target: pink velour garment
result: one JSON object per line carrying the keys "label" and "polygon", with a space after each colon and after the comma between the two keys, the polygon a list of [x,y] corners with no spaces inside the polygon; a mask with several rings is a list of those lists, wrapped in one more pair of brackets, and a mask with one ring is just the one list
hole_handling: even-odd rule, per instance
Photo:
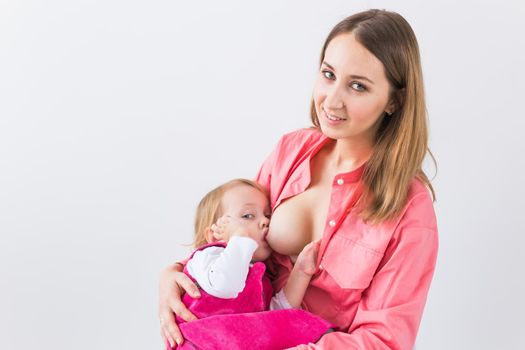
{"label": "pink velour garment", "polygon": [[[250,267],[244,289],[236,298],[226,299],[215,297],[200,289],[201,297],[194,299],[186,293],[181,300],[198,319],[188,323],[177,316],[177,322],[185,340],[180,349],[269,349],[281,349],[317,341],[320,337],[330,329],[333,325],[319,317],[303,310],[292,309],[267,311],[272,295],[272,285],[265,274],[266,268],[263,262],[257,262]],[[226,246],[222,243],[215,243],[199,248],[198,250],[211,246]],[[185,273],[191,276],[185,267]]]}
{"label": "pink velour garment", "polygon": [[[244,288],[237,297],[228,299],[216,297],[201,289],[201,297],[195,299],[185,293],[182,300],[188,309],[198,318],[202,318],[220,314],[233,314],[266,311],[272,297],[272,289],[271,282],[265,274],[266,268],[263,262],[257,262],[250,267]],[[190,259],[192,258],[196,251],[202,250],[212,246],[224,247],[227,245],[222,242],[211,243],[197,249],[191,254]],[[195,283],[196,281],[191,275],[185,266],[184,271]],[[182,323],[185,321],[177,316],[177,322]]]}
{"label": "pink velour garment", "polygon": [[180,349],[204,349],[209,350],[213,349],[236,350],[280,350],[316,341],[331,328],[330,323],[306,311],[299,309],[285,309],[260,312],[211,316],[179,325],[180,329],[186,339]]}
{"label": "pink velour garment", "polygon": [[[337,174],[333,179],[330,195],[330,201],[318,258],[318,270],[313,276],[303,299],[302,307],[338,326],[339,331],[326,334],[315,344],[301,345],[296,349],[412,349],[420,322],[435,267],[438,245],[437,225],[432,200],[429,192],[422,182],[415,178],[411,182],[406,203],[399,218],[374,226],[368,225],[352,210],[348,210],[349,204],[359,187],[365,164],[350,172]],[[279,210],[280,203],[305,191],[311,183],[310,159],[331,141],[316,128],[300,130],[284,135],[261,167],[256,180],[269,190],[272,212]],[[293,266],[290,257],[274,253],[268,266],[275,290],[280,290],[284,285]]]}

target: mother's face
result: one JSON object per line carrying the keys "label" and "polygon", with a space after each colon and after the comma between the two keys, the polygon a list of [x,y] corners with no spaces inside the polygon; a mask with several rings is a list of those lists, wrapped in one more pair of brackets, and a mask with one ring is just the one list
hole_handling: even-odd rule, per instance
{"label": "mother's face", "polygon": [[321,130],[327,136],[334,139],[358,139],[368,142],[372,142],[381,120],[387,112],[392,112],[393,104],[390,99],[390,86],[385,74],[383,64],[361,44],[356,40],[353,33],[345,33],[338,35],[330,41],[327,47],[314,88],[313,95],[314,103]]}

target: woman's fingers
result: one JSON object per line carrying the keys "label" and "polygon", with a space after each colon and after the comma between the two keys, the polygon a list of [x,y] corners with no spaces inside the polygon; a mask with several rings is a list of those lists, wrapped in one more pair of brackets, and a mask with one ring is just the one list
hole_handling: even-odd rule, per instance
{"label": "woman's fingers", "polygon": [[174,302],[171,307],[174,313],[181,318],[187,322],[197,320],[197,317],[187,309],[187,307],[180,301],[174,301]]}
{"label": "woman's fingers", "polygon": [[[176,276],[175,281],[181,290],[183,290],[193,298],[199,298],[200,294],[199,290],[195,284],[188,276],[183,273],[178,273]],[[186,321],[191,321],[197,319],[187,308],[184,304],[181,299],[181,293],[175,297],[170,299],[170,306],[173,312],[180,317]]]}
{"label": "woman's fingers", "polygon": [[176,348],[176,345],[181,345],[184,341],[183,335],[180,330],[175,321],[175,314],[177,315],[186,321],[192,321],[197,319],[186,307],[181,301],[176,300],[173,301],[171,306],[168,310],[168,312],[163,312],[160,317],[161,325],[161,334],[164,338],[169,343],[172,348]]}
{"label": "woman's fingers", "polygon": [[161,324],[161,336],[169,343],[172,348],[183,343],[184,339],[182,334],[179,328],[176,323],[175,319],[175,315],[177,315],[186,321],[192,321],[197,319],[186,307],[182,301],[176,299],[172,299],[170,303],[169,307],[162,307],[159,316]]}
{"label": "woman's fingers", "polygon": [[197,319],[186,307],[182,301],[183,290],[194,298],[201,297],[197,287],[188,276],[173,266],[165,269],[161,275],[159,290],[159,317],[161,325],[161,336],[166,344],[166,341],[170,347],[174,348],[185,341],[176,323],[175,315],[180,316],[183,320],[189,321]]}
{"label": "woman's fingers", "polygon": [[195,298],[199,298],[200,294],[199,290],[193,281],[186,275],[181,273],[181,274],[177,276],[176,281],[176,282],[180,287],[181,288],[192,297]]}
{"label": "woman's fingers", "polygon": [[175,319],[172,312],[169,311],[164,313],[160,316],[161,328],[161,335],[164,341],[168,348],[174,348],[178,345],[182,344],[183,340],[183,337],[180,331],[175,322]]}

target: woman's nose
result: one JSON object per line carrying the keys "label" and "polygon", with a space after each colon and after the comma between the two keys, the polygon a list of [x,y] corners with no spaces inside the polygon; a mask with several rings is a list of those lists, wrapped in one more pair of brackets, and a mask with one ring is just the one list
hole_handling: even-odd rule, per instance
{"label": "woman's nose", "polygon": [[333,85],[327,92],[324,103],[325,109],[328,111],[332,111],[336,110],[341,109],[345,106],[342,96],[341,88],[337,85]]}

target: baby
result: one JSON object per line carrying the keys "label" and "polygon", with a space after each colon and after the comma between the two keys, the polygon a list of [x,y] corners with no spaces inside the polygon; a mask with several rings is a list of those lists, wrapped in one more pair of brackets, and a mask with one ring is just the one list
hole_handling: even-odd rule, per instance
{"label": "baby", "polygon": [[308,244],[299,255],[285,287],[274,295],[270,281],[265,273],[266,267],[263,262],[272,252],[266,241],[271,212],[267,191],[257,183],[246,179],[236,179],[219,186],[204,196],[198,205],[195,223],[195,250],[186,262],[184,271],[200,288],[200,298],[193,298],[186,293],[181,300],[198,319],[189,323],[178,317],[177,322],[186,340],[180,348],[185,349],[208,349],[212,348],[251,349],[285,348],[316,341],[329,330],[332,324],[299,308],[307,287],[315,270],[319,245],[317,241]]}
{"label": "baby", "polygon": [[[271,213],[270,203],[265,189],[254,181],[243,179],[236,179],[223,184],[205,195],[198,206],[195,223],[195,238],[194,245],[197,249],[187,263],[186,268],[188,273],[206,293],[219,298],[227,299],[236,298],[245,288],[249,271],[253,263],[263,261],[269,257],[272,252],[266,241]],[[305,247],[298,257],[285,287],[273,297],[269,306],[270,310],[300,307],[304,294],[312,276],[315,271],[318,247],[318,242],[312,242]]]}

